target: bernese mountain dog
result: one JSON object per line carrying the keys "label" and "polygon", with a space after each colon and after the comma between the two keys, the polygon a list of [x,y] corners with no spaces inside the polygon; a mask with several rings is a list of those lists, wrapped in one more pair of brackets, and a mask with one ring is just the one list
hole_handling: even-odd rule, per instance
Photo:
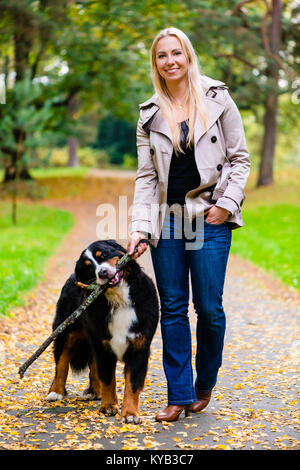
{"label": "bernese mountain dog", "polygon": [[119,272],[116,268],[117,262],[127,251],[113,239],[93,242],[82,252],[76,263],[75,271],[66,282],[62,289],[57,305],[55,318],[53,324],[53,330],[80,306],[90,291],[82,289],[79,285],[95,282],[100,285],[106,284],[104,291],[73,324],[68,326],[54,341],[55,377],[46,399],[50,401],[61,400],[66,393],[65,387],[70,364],[73,371],[80,372],[89,366],[89,385],[84,393],[91,398],[101,399],[100,411],[111,416],[118,412],[118,403],[115,372],[118,359],[124,363],[125,386],[122,405],[121,418],[123,422],[139,424],[140,420],[139,413],[139,397],[144,385],[150,352],[150,345],[157,327],[159,315],[159,303],[154,283],[133,258]]}

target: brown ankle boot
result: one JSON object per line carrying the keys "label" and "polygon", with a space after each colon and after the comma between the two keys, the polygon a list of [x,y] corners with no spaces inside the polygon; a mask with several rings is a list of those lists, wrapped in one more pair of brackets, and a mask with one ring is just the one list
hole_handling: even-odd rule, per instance
{"label": "brown ankle boot", "polygon": [[163,410],[159,411],[155,417],[156,421],[177,421],[182,411],[185,411],[185,416],[189,416],[189,413],[190,405],[169,405]]}
{"label": "brown ankle boot", "polygon": [[202,393],[196,393],[197,397],[197,402],[192,403],[190,406],[190,411],[193,412],[199,412],[205,408],[208,404],[210,400],[212,393],[212,391],[210,391],[204,394]]}

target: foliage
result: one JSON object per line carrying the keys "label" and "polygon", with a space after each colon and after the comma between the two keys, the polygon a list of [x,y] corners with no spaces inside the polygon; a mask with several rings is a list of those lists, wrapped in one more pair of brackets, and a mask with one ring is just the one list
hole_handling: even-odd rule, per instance
{"label": "foliage", "polygon": [[[1,11],[0,68],[4,72],[7,88],[7,104],[1,108],[3,117],[8,112],[13,88],[27,77],[34,86],[40,84],[40,94],[32,99],[30,107],[33,113],[42,116],[47,109],[51,115],[50,119],[44,121],[45,126],[27,137],[28,151],[23,162],[35,167],[37,137],[45,142],[46,148],[65,145],[69,136],[77,136],[80,146],[94,145],[108,150],[111,162],[118,164],[123,161],[124,153],[135,155],[135,137],[132,131],[136,124],[139,103],[145,100],[153,91],[151,82],[149,52],[154,35],[162,28],[173,25],[182,29],[188,34],[197,51],[203,73],[227,82],[240,110],[251,113],[255,120],[252,130],[255,159],[259,160],[264,127],[263,120],[263,109],[266,96],[273,86],[269,79],[268,68],[274,59],[267,46],[270,32],[271,2],[262,0],[241,2],[204,0],[165,1],[149,0],[142,2],[135,0],[112,0],[104,2],[45,0],[13,0],[9,2],[0,0]],[[297,57],[299,46],[299,7],[296,2],[284,2],[282,16],[282,41],[280,53],[276,58],[280,63],[280,75],[279,92],[281,96],[279,114],[279,155],[287,143],[280,137],[299,125],[299,114],[292,100],[292,75],[299,72]],[[102,133],[102,143],[96,133],[100,131],[109,115],[112,119],[112,128],[106,123],[109,139]],[[297,147],[293,138],[293,148],[289,149],[288,162],[294,161]],[[117,132],[113,120],[124,124],[124,129]],[[0,138],[0,147],[3,152],[4,142],[3,134]],[[75,99],[76,109],[71,111],[70,105]],[[16,137],[13,146],[18,146]],[[126,125],[129,133],[126,138]],[[23,106],[18,103],[17,109]]]}
{"label": "foliage", "polygon": [[[90,148],[92,147],[80,147],[78,150],[78,159],[81,167],[87,167],[102,168],[108,165],[109,160],[109,156],[105,150]],[[47,166],[52,167],[66,167],[68,163],[68,151],[67,147],[56,148],[51,150],[50,155],[47,161]]]}
{"label": "foliage", "polygon": [[135,137],[136,131],[136,127],[129,122],[123,119],[118,119],[111,115],[108,115],[100,121],[99,125],[97,141],[94,145],[101,149],[105,149],[109,156],[110,163],[115,164],[122,164],[124,155],[127,154],[136,155],[136,141]]}
{"label": "foliage", "polygon": [[[13,89],[8,90],[7,97],[7,104],[0,108],[0,157],[4,162],[10,155],[19,154],[18,163],[20,165],[30,162],[32,156],[37,147],[44,146],[48,144],[52,136],[49,130],[50,124],[53,114],[52,104],[50,100],[46,99],[41,103],[44,92],[42,84],[36,84],[27,78],[16,83]],[[16,133],[20,139],[16,141]]]}
{"label": "foliage", "polygon": [[122,168],[130,170],[137,170],[137,159],[136,157],[126,153],[126,154],[123,155],[123,161]]}

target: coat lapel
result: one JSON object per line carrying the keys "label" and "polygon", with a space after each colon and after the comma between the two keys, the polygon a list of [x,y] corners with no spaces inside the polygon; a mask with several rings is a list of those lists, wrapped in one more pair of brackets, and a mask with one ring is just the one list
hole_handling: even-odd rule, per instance
{"label": "coat lapel", "polygon": [[[196,146],[201,137],[205,134],[210,127],[215,123],[220,116],[224,110],[224,104],[217,101],[215,101],[211,98],[206,97],[205,100],[209,114],[208,121],[207,129],[206,130],[200,121],[198,115],[195,122],[194,137],[194,145]],[[147,115],[146,120],[144,124],[150,120],[153,116],[153,118],[149,127],[153,131],[155,131],[163,134],[168,137],[172,143],[172,136],[170,128],[166,119],[162,115],[161,109],[156,107],[152,107],[152,112]]]}
{"label": "coat lapel", "polygon": [[159,108],[155,114],[151,122],[150,129],[152,130],[163,134],[169,138],[172,143],[172,134],[168,123],[166,119],[163,118],[161,109]]}
{"label": "coat lapel", "polygon": [[[212,92],[212,96],[208,96],[210,89],[219,86],[227,88],[225,84],[222,82],[208,78],[203,76],[203,88],[205,95],[205,103],[209,113],[207,129],[204,128],[200,121],[199,117],[196,118],[194,133],[194,146],[196,146],[198,142],[207,131],[218,119],[224,110],[225,106],[223,102],[219,101],[214,91]],[[140,109],[144,108],[144,117],[143,128],[149,121],[149,129],[160,133],[166,136],[172,142],[172,136],[170,128],[167,121],[163,116],[159,104],[159,96],[155,93],[150,99],[139,105]]]}
{"label": "coat lapel", "polygon": [[207,107],[209,114],[207,128],[206,130],[200,121],[198,115],[196,118],[194,133],[194,146],[196,146],[199,140],[218,119],[224,110],[224,104],[214,100],[215,99],[205,96],[205,103]]}

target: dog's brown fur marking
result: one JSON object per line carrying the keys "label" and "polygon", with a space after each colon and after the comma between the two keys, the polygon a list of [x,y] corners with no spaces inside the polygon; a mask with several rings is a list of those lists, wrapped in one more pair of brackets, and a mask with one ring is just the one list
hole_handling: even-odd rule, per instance
{"label": "dog's brown fur marking", "polygon": [[118,400],[116,392],[116,382],[115,373],[110,384],[106,384],[103,382],[101,382],[101,401],[100,412],[107,413],[105,414],[113,415],[117,413],[118,411]]}
{"label": "dog's brown fur marking", "polygon": [[123,401],[121,416],[122,418],[126,418],[129,416],[139,417],[139,399],[141,391],[142,390],[138,390],[134,392],[133,392],[131,383],[130,372],[126,370],[125,377],[125,385]]}
{"label": "dog's brown fur marking", "polygon": [[69,334],[69,335],[66,341],[65,346],[56,366],[56,371],[54,380],[49,392],[54,392],[61,395],[65,395],[65,386],[68,374],[71,355],[71,351],[76,342],[82,340],[83,336],[82,332],[74,331]]}

